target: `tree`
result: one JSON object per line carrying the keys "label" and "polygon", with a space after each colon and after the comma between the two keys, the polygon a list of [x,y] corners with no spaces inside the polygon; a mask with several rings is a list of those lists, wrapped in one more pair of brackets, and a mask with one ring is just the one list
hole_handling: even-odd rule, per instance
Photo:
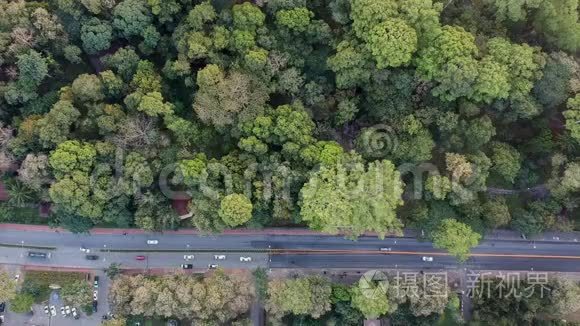
{"label": "tree", "polygon": [[88,74],[81,74],[72,82],[71,90],[74,96],[75,100],[81,103],[86,102],[100,102],[105,98],[103,85],[100,79],[96,75]]}
{"label": "tree", "polygon": [[125,318],[115,317],[114,319],[110,319],[105,321],[104,320],[102,326],[125,326],[127,322]]}
{"label": "tree", "polygon": [[567,106],[568,110],[564,111],[563,114],[566,120],[566,129],[570,132],[573,139],[580,143],[580,95],[576,95],[576,96],[567,100]]}
{"label": "tree", "polygon": [[118,50],[112,55],[104,57],[103,61],[108,67],[112,68],[126,81],[130,80],[137,70],[138,65],[140,61],[139,57],[133,48],[129,47],[123,47]]}
{"label": "tree", "polygon": [[36,191],[40,191],[43,185],[49,185],[50,179],[50,174],[49,167],[48,156],[44,154],[28,154],[20,166],[19,170],[17,171],[19,180],[28,187]]}
{"label": "tree", "polygon": [[328,58],[327,62],[329,67],[336,75],[336,83],[338,88],[346,89],[357,86],[361,86],[367,84],[371,76],[371,57],[366,48],[354,41],[345,40],[340,42],[336,48],[336,54]]}
{"label": "tree", "polygon": [[478,244],[479,240],[481,239],[481,235],[473,231],[471,227],[454,219],[447,218],[441,221],[439,225],[431,235],[434,247],[447,250],[461,262],[465,261],[469,256],[470,249]]}
{"label": "tree", "polygon": [[65,141],[69,135],[71,127],[80,116],[80,112],[74,107],[70,101],[60,100],[52,107],[51,111],[46,114],[43,118],[39,120],[37,124],[38,136],[44,147],[50,148]]}
{"label": "tree", "polygon": [[262,112],[265,103],[268,98],[268,94],[265,87],[252,78],[241,73],[235,72],[229,75],[225,75],[221,68],[216,65],[211,64],[197,72],[197,84],[199,88],[193,104],[193,108],[201,120],[206,123],[210,123],[219,128],[234,124],[238,121],[244,121],[255,117]]}
{"label": "tree", "polygon": [[31,311],[33,305],[35,300],[34,296],[31,295],[26,293],[19,293],[11,300],[10,301],[10,310],[16,313],[27,313]]}
{"label": "tree", "polygon": [[350,237],[355,238],[368,231],[378,233],[381,238],[387,233],[401,233],[402,223],[396,218],[395,209],[402,204],[402,184],[399,173],[391,162],[385,160],[369,163],[366,169],[362,163],[354,161],[351,165],[345,162],[330,166],[323,166],[315,172],[301,190],[301,217],[313,229],[333,234],[343,232]]}
{"label": "tree", "polygon": [[33,89],[37,87],[45,78],[48,74],[48,67],[47,60],[41,56],[41,54],[33,50],[31,50],[26,54],[19,55],[17,63],[19,74],[19,85],[28,89]]}
{"label": "tree", "polygon": [[137,110],[141,111],[150,116],[155,117],[159,115],[167,115],[173,113],[173,109],[171,104],[163,102],[163,98],[160,92],[151,92],[142,96],[138,105]]}
{"label": "tree", "polygon": [[108,268],[105,269],[105,273],[106,273],[108,278],[113,279],[117,276],[121,274],[121,272],[122,272],[120,268],[121,264],[119,263],[111,263]]}
{"label": "tree", "polygon": [[280,319],[285,315],[289,313],[296,315],[308,315],[316,319],[320,317],[330,310],[330,298],[332,290],[330,284],[327,279],[319,276],[311,276],[294,279],[278,279],[270,281],[268,288],[268,299],[266,303],[266,309],[275,319]]}
{"label": "tree", "polygon": [[57,177],[61,177],[74,171],[89,172],[94,163],[96,155],[96,151],[93,145],[75,140],[66,141],[58,145],[55,151],[50,154],[49,161],[50,165],[54,170],[54,172]]}
{"label": "tree", "polygon": [[514,148],[505,143],[495,142],[491,144],[492,157],[491,158],[493,163],[492,170],[493,171],[504,178],[506,180],[512,183],[517,175],[520,169],[521,161],[519,152]]}
{"label": "tree", "polygon": [[379,284],[375,281],[364,278],[361,278],[358,284],[352,288],[352,296],[351,303],[353,307],[357,309],[368,319],[373,319],[378,318],[388,312],[390,307],[389,301],[386,290]]}
{"label": "tree", "polygon": [[123,0],[113,9],[113,27],[118,30],[123,37],[128,38],[136,35],[140,35],[145,28],[152,22],[152,16],[150,11],[145,2],[140,0]]}
{"label": "tree", "polygon": [[4,271],[0,271],[0,302],[4,302],[9,301],[14,299],[16,295],[17,282],[16,282],[11,275]]}
{"label": "tree", "polygon": [[485,211],[484,218],[488,226],[493,229],[508,225],[510,223],[511,217],[508,207],[506,203],[505,198],[501,197],[497,197],[487,201],[483,206]]}
{"label": "tree", "polygon": [[550,300],[549,311],[555,315],[564,317],[577,311],[580,309],[580,287],[577,282],[569,279],[555,278],[550,283],[551,292],[550,293]]}
{"label": "tree", "polygon": [[[217,16],[215,10],[210,2],[211,1],[205,1],[193,7],[193,8],[189,13],[186,20],[193,30],[202,30],[204,24],[213,21]],[[236,11],[240,10],[235,8],[238,6],[234,6],[233,12],[235,21],[236,17]],[[244,9],[248,8],[243,5],[239,5]]]}
{"label": "tree", "polygon": [[244,195],[240,194],[232,194],[227,196],[226,196],[221,200],[220,207],[218,213],[221,219],[229,226],[234,227],[241,225],[249,221],[252,216],[252,204],[250,200]]}
{"label": "tree", "polygon": [[263,26],[265,21],[265,15],[260,8],[254,5],[250,2],[245,2],[241,4],[235,4],[232,9],[234,29],[243,30],[254,32],[259,28]]}
{"label": "tree", "polygon": [[82,24],[81,31],[81,38],[83,45],[84,50],[89,54],[95,54],[98,52],[108,49],[110,46],[113,36],[112,37],[113,30],[111,26],[108,22],[101,21],[100,19],[93,17]]}
{"label": "tree", "polygon": [[393,19],[377,25],[371,29],[370,33],[367,37],[367,46],[370,52],[377,61],[377,68],[381,69],[389,67],[396,67],[408,64],[417,48],[417,36],[415,30],[409,26],[401,19]]}
{"label": "tree", "polygon": [[299,33],[301,32],[305,32],[310,23],[311,18],[315,16],[311,11],[304,7],[296,7],[298,8],[287,9],[289,10],[284,9],[276,12],[276,22],[278,25]]}

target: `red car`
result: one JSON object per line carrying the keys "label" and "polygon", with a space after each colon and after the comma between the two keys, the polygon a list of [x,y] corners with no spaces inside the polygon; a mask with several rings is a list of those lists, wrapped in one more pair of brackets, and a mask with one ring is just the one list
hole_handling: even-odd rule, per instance
{"label": "red car", "polygon": [[136,256],[136,260],[144,260],[147,258],[144,256]]}

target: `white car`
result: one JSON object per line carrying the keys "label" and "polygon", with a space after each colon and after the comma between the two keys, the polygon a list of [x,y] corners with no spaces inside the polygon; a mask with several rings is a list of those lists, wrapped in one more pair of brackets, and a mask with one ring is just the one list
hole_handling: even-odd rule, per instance
{"label": "white car", "polygon": [[426,262],[431,262],[433,261],[433,257],[428,256],[424,256],[423,255],[422,260]]}
{"label": "white car", "polygon": [[66,314],[69,315],[71,314],[71,311],[70,306],[67,305],[65,308]]}
{"label": "white car", "polygon": [[61,306],[60,311],[63,316],[66,316],[65,308],[63,307],[62,308]]}
{"label": "white car", "polygon": [[55,306],[50,306],[50,310],[51,316],[54,316],[52,317],[56,316],[56,310]]}
{"label": "white car", "polygon": [[49,307],[48,306],[44,306],[44,311],[47,315],[50,314]]}
{"label": "white car", "polygon": [[156,245],[160,242],[157,240],[147,240],[147,244],[150,245]]}
{"label": "white car", "polygon": [[251,262],[252,260],[252,258],[250,257],[240,257],[240,261],[243,262]]}
{"label": "white car", "polygon": [[87,253],[91,252],[89,251],[91,250],[84,247],[80,247],[80,251]]}
{"label": "white car", "polygon": [[20,275],[18,274],[16,274],[14,278],[15,281],[19,281]]}
{"label": "white car", "polygon": [[75,307],[73,307],[72,310],[72,314],[75,319],[78,319],[79,317],[77,313],[77,311]]}
{"label": "white car", "polygon": [[193,255],[184,255],[184,260],[193,260],[195,256]]}
{"label": "white car", "polygon": [[94,290],[96,291],[93,291],[93,300],[96,301],[98,300],[98,291]]}
{"label": "white car", "polygon": [[393,251],[392,250],[392,248],[388,247],[386,248],[380,248],[380,251],[387,252]]}
{"label": "white car", "polygon": [[214,269],[218,268],[218,265],[216,264],[209,264],[208,267],[210,269]]}
{"label": "white car", "polygon": [[217,260],[225,260],[226,258],[226,256],[224,255],[214,255],[214,259]]}

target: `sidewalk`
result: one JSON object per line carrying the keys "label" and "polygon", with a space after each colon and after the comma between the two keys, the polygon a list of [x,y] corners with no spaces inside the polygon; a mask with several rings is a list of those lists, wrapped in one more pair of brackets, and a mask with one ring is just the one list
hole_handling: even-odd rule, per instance
{"label": "sidewalk", "polygon": [[[496,230],[488,232],[483,239],[490,240],[515,240],[538,241],[555,241],[580,242],[580,232],[545,232],[539,235],[523,239],[520,233],[510,230]],[[313,236],[333,236],[329,234],[302,228],[265,228],[263,229],[238,229],[226,230],[220,234],[229,235],[290,235]],[[0,229],[6,230],[25,231],[48,232],[58,232],[67,233],[71,232],[62,228],[50,228],[49,226],[41,225],[11,224],[8,223],[4,224],[0,224]],[[95,228],[90,231],[91,234],[100,234],[121,235],[125,233],[134,235],[151,233],[140,229],[100,228]],[[175,231],[166,230],[161,233],[167,234],[190,235],[201,235],[206,234],[194,229],[182,229]],[[405,229],[403,237],[416,238],[420,236],[421,232],[413,229]],[[364,235],[374,237],[377,233],[368,233]]]}

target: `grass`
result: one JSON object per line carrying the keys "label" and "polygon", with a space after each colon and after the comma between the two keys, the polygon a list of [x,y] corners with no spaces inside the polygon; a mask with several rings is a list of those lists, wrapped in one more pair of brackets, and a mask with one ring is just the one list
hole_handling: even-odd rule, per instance
{"label": "grass", "polygon": [[79,280],[85,280],[85,273],[67,272],[39,271],[27,271],[24,278],[22,292],[28,293],[34,296],[35,302],[39,303],[48,300],[51,290],[50,285],[56,284],[61,286],[68,283]]}

